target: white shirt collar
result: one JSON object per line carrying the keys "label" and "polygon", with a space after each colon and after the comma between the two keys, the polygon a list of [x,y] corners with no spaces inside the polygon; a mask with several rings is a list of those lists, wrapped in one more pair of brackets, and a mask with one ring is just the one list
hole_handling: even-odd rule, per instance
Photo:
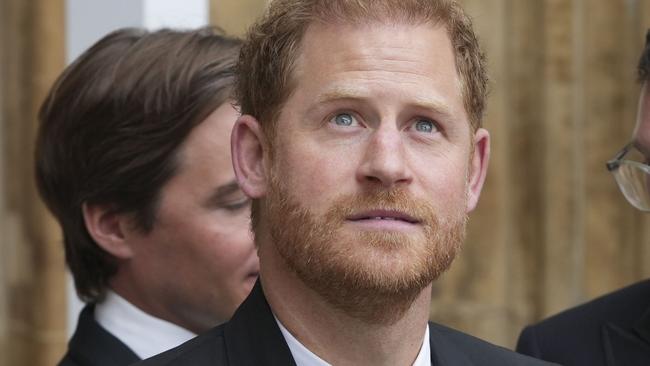
{"label": "white shirt collar", "polygon": [[131,349],[140,359],[145,359],[177,346],[196,336],[194,333],[167,321],[152,316],[144,312],[114,292],[109,290],[101,303],[96,304],[94,314],[95,319],[99,324]]}
{"label": "white shirt collar", "polygon": [[[297,366],[331,366],[330,364],[323,360],[304,346],[284,327],[277,317],[274,316],[277,323],[288,345]],[[412,366],[432,366],[429,337],[429,327],[427,325],[420,350],[418,355]]]}

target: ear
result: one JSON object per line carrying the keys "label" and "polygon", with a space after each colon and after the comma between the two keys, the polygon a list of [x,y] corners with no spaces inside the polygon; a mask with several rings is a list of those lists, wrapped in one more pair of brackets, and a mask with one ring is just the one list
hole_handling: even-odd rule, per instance
{"label": "ear", "polygon": [[490,139],[489,132],[482,128],[478,128],[474,135],[473,144],[473,154],[471,158],[469,175],[468,180],[468,196],[466,213],[468,213],[474,210],[478,202],[486,177],[490,154]]}
{"label": "ear", "polygon": [[83,203],[82,210],[84,220],[86,228],[93,240],[104,250],[110,254],[120,259],[127,259],[132,257],[133,252],[126,239],[126,225],[131,225],[126,215],[115,213],[113,209],[112,205],[104,205]]}
{"label": "ear", "polygon": [[234,171],[240,187],[247,196],[253,199],[261,198],[266,195],[267,189],[267,178],[265,168],[265,157],[267,147],[261,127],[258,121],[253,117],[249,115],[241,115],[235,123],[231,136],[231,149]]}

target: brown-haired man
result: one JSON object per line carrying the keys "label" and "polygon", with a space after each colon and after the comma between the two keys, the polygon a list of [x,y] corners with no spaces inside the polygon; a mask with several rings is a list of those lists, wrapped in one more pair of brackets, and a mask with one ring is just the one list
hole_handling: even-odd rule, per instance
{"label": "brown-haired man", "polygon": [[[560,363],[566,366],[617,366],[650,366],[650,280],[645,280],[600,297],[587,303],[565,311],[524,329],[520,336],[517,347],[518,351],[535,357]],[[627,200],[636,208],[646,212],[650,212],[650,117],[650,32],[648,30],[645,46],[638,65],[638,78],[642,86],[638,106],[637,120],[632,139],[607,165]]]}
{"label": "brown-haired man", "polygon": [[456,2],[444,0],[273,0],[266,15],[253,26],[240,56],[237,91],[243,114],[233,128],[232,143],[234,167],[242,190],[254,200],[252,218],[260,260],[260,280],[229,323],[143,364],[154,365],[437,365],[540,365],[544,363],[492,345],[444,326],[428,322],[432,282],[450,265],[463,240],[467,213],[476,206],[486,173],[489,153],[489,134],[481,125],[486,93],[485,62],[468,18]]}
{"label": "brown-haired man", "polygon": [[163,30],[154,32],[132,29],[117,30],[96,43],[67,68],[55,83],[41,109],[36,155],[36,178],[41,195],[58,220],[63,230],[66,259],[80,297],[87,302],[61,365],[126,365],[173,347],[228,319],[253,286],[258,270],[258,261],[249,228],[249,200],[237,186],[230,158],[230,132],[238,116],[230,100],[234,78],[233,72],[241,42],[207,28],[194,31]]}

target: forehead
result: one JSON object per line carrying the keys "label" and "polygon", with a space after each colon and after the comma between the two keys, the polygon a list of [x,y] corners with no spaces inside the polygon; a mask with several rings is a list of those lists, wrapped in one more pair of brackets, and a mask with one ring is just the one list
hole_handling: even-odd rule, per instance
{"label": "forehead", "polygon": [[[415,24],[372,21],[362,24],[353,24],[341,22],[331,22],[327,23],[315,21],[308,26],[301,43],[296,65],[296,70],[300,71],[310,64],[322,66],[342,66],[332,62],[347,58],[348,66],[354,66],[361,67],[374,59],[382,59],[397,66],[401,62],[410,63],[412,67],[419,67],[425,70],[431,70],[442,64],[455,63],[451,42],[447,31],[443,26],[430,23],[423,23]],[[326,54],[327,58],[323,59]]]}
{"label": "forehead", "polygon": [[231,168],[230,149],[230,133],[238,114],[229,101],[221,105],[211,113],[192,130],[180,147],[178,156],[180,160],[179,169],[177,175],[195,171],[199,172],[204,170],[215,173],[230,172]]}
{"label": "forehead", "polygon": [[466,118],[462,97],[460,78],[456,69],[454,52],[448,32],[444,26],[430,23],[411,24],[405,23],[383,23],[371,21],[363,24],[331,23],[314,22],[308,27],[301,44],[293,75],[294,89],[304,95],[316,95],[315,99],[327,99],[331,97],[374,97],[391,102],[408,101],[421,106],[444,106],[449,112]]}

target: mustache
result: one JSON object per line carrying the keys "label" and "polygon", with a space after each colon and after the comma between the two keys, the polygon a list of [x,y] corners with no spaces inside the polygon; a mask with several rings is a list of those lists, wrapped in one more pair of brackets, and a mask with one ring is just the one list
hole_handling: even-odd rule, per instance
{"label": "mustache", "polygon": [[401,188],[397,188],[389,190],[378,190],[368,191],[358,194],[349,194],[340,196],[334,199],[332,204],[326,215],[327,218],[337,221],[344,221],[346,217],[355,216],[362,212],[382,210],[380,211],[391,211],[401,213],[423,223],[431,223],[435,221],[435,211],[432,206],[425,202],[414,198],[409,192]]}

